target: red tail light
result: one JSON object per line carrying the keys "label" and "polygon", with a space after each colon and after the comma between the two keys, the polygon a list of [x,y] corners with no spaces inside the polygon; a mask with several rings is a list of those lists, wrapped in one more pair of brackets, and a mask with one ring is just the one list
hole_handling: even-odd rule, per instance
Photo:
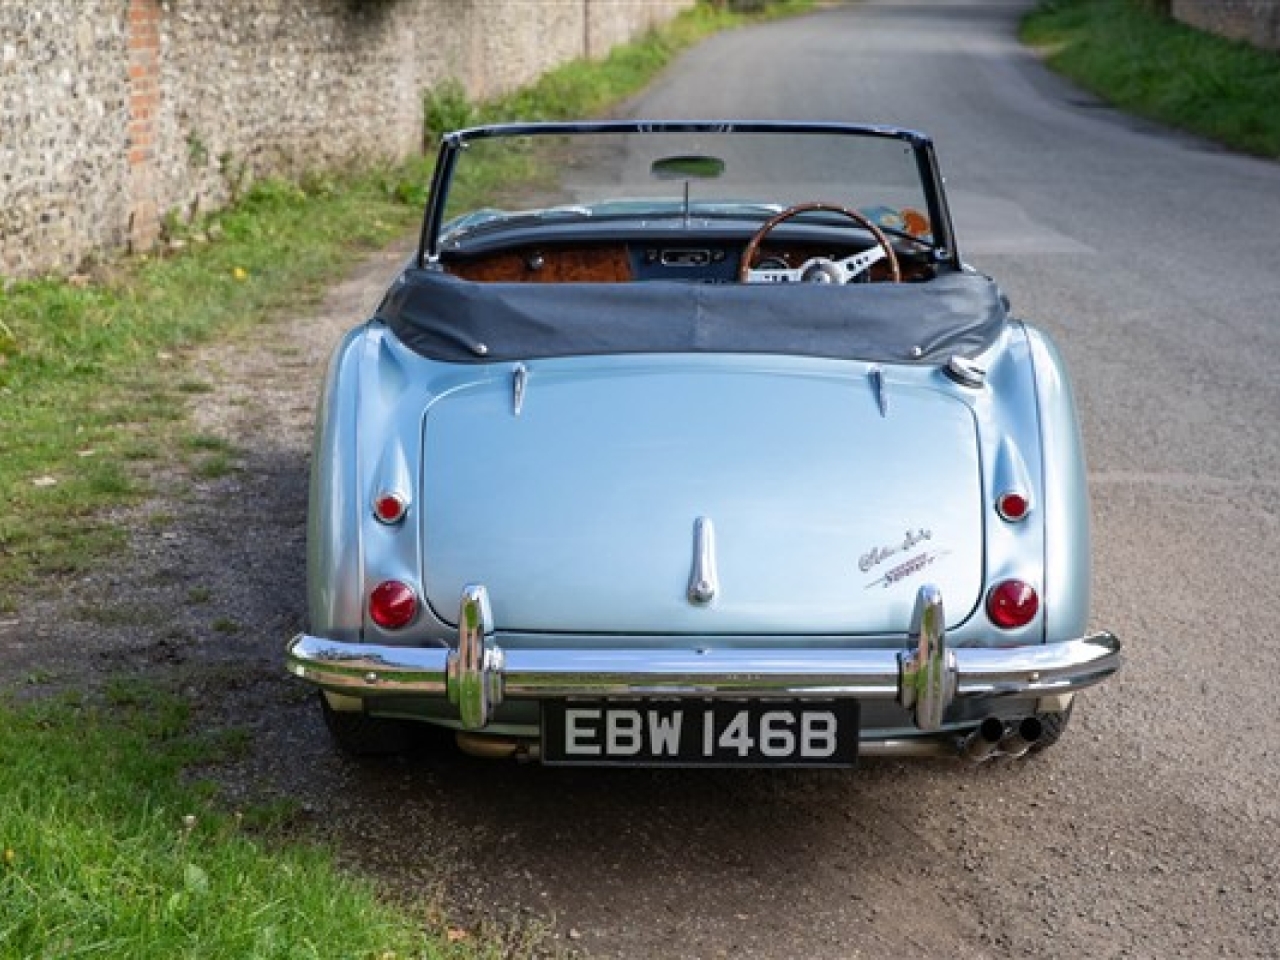
{"label": "red tail light", "polygon": [[1016,491],[1006,491],[998,496],[996,503],[997,512],[1005,521],[1017,522],[1026,518],[1030,508],[1029,499],[1023,494]]}
{"label": "red tail light", "polygon": [[1028,584],[1019,580],[1005,580],[992,587],[987,596],[987,612],[992,622],[997,626],[1004,629],[1012,629],[1026,625],[1035,618],[1039,607],[1039,598],[1034,588]]}
{"label": "red tail light", "polygon": [[407,505],[404,499],[396,493],[387,492],[378,495],[375,499],[373,505],[374,514],[377,520],[384,524],[392,525],[400,522],[404,517],[407,511]]}
{"label": "red tail light", "polygon": [[397,580],[389,580],[381,583],[372,591],[369,601],[369,613],[374,622],[385,629],[397,629],[410,623],[417,613],[418,601],[414,591],[407,585]]}

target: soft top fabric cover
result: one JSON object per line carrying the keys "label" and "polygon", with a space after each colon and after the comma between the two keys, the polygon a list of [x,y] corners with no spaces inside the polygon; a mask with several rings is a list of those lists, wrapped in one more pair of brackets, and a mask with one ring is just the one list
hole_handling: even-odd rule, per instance
{"label": "soft top fabric cover", "polygon": [[375,313],[411,349],[429,358],[450,362],[490,362],[578,355],[705,352],[786,354],[899,363],[942,363],[955,354],[974,355],[994,341],[1007,321],[1006,304],[995,282],[974,274],[950,274],[925,283],[832,285],[804,283],[782,284],[713,284],[661,281],[626,283],[483,283],[462,280],[437,270],[410,268],[399,277]]}

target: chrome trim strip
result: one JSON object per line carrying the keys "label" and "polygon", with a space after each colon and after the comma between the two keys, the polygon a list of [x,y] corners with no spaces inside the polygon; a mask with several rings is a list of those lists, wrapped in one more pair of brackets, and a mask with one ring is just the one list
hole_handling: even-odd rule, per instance
{"label": "chrome trim strip", "polygon": [[719,588],[716,560],[714,526],[710,518],[698,517],[694,525],[694,558],[687,593],[690,602],[697,605],[708,605],[715,597]]}

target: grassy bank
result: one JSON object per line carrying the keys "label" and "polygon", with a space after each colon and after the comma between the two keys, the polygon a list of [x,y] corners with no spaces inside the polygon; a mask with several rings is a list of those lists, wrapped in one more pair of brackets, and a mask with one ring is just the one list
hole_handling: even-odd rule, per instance
{"label": "grassy bank", "polygon": [[[151,476],[209,475],[228,468],[226,444],[191,432],[186,407],[214,388],[191,373],[185,355],[192,347],[305,306],[359,254],[406,234],[418,220],[430,163],[419,159],[394,168],[313,176],[297,184],[259,183],[237,207],[191,225],[174,225],[164,254],[95,265],[68,279],[0,281],[0,623],[21,609],[21,598],[40,584],[109,562],[124,540],[111,511],[151,494]],[[0,958],[58,957],[457,958],[510,956],[510,946],[429,923],[381,905],[370,886],[340,875],[327,855],[291,841],[275,810],[221,811],[213,792],[190,775],[245,745],[232,737],[193,732],[182,702],[141,684],[110,683],[102,699],[17,705],[9,689],[20,677],[0,679]],[[719,6],[700,5],[665,30],[617,51],[602,63],[572,64],[495,104],[469,104],[454,90],[437,91],[426,107],[436,129],[480,120],[578,117],[599,113],[642,87],[673,55],[711,32],[742,22],[741,16]]]}
{"label": "grassy bank", "polygon": [[1280,54],[1268,53],[1186,27],[1158,12],[1156,5],[1135,0],[1047,0],[1023,22],[1022,37],[1027,43],[1043,49],[1050,66],[1116,105],[1158,121],[1208,137],[1239,150],[1269,157],[1280,157]]}
{"label": "grassy bank", "polygon": [[185,785],[178,774],[191,763],[212,761],[234,745],[189,732],[182,703],[137,686],[115,685],[101,708],[61,701],[18,710],[0,703],[0,910],[0,958],[95,957],[167,960],[175,957],[350,958],[471,957],[484,955],[473,943],[450,944],[447,931],[421,931],[375,898],[366,886],[341,876],[315,848],[283,844],[276,813],[269,808],[220,813],[199,786]]}
{"label": "grassy bank", "polygon": [[273,183],[258,185],[241,206],[187,231],[188,248],[177,255],[112,263],[81,277],[6,283],[0,300],[0,614],[16,609],[19,595],[37,578],[72,573],[98,563],[121,539],[105,510],[146,494],[148,467],[184,460],[198,469],[206,454],[200,438],[187,436],[183,420],[187,403],[211,387],[186,373],[183,349],[284,308],[304,305],[356,254],[407,230],[415,211],[395,198],[399,177],[414,176],[410,169],[350,178],[345,183],[316,179],[302,187]]}

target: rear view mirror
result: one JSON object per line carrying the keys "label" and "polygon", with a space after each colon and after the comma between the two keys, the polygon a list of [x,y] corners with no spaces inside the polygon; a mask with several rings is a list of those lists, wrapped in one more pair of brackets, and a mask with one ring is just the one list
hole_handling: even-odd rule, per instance
{"label": "rear view mirror", "polygon": [[651,166],[651,174],[655,179],[665,180],[714,179],[720,177],[725,169],[725,162],[717,157],[694,155],[679,155],[656,159]]}

